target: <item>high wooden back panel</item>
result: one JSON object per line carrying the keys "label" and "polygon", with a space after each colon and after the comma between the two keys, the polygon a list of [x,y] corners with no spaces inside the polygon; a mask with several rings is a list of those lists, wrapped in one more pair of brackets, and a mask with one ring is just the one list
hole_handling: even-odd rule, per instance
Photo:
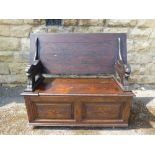
{"label": "high wooden back panel", "polygon": [[114,74],[114,65],[117,59],[118,55],[118,38],[122,39],[120,43],[121,47],[122,60],[126,63],[126,38],[126,34],[120,33],[116,33],[112,34],[112,33],[107,34],[101,33],[90,33],[92,34],[84,33],[69,33],[63,34],[42,33],[38,34],[31,34],[30,39],[31,39],[30,58],[30,63],[32,63],[36,50],[35,42],[38,37],[39,41],[38,49],[39,57],[44,67],[43,73],[48,74],[65,74],[85,75],[108,74]]}

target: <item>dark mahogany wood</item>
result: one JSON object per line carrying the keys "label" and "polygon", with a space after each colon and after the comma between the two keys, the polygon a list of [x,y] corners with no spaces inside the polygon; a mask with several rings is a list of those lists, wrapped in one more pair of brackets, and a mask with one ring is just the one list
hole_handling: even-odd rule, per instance
{"label": "dark mahogany wood", "polygon": [[33,59],[35,55],[36,49],[36,44],[35,44],[37,37],[39,40],[39,57],[44,67],[43,73],[50,74],[71,74],[85,75],[108,74],[114,74],[115,70],[114,69],[114,65],[117,59],[118,55],[118,38],[121,38],[121,52],[123,60],[126,64],[126,35],[124,34],[87,34],[82,34],[31,34],[30,38],[31,40],[30,63],[33,63]]}
{"label": "dark mahogany wood", "polygon": [[[128,127],[128,120],[130,113],[130,108],[134,94],[127,89],[128,83],[128,79],[131,70],[127,63],[126,40],[126,35],[122,33],[104,34],[83,34],[80,33],[76,34],[31,34],[30,65],[25,69],[28,77],[28,83],[27,88],[22,95],[24,96],[29,122],[32,126],[68,126],[109,127]],[[45,78],[45,74],[54,76],[55,75],[81,75],[77,78],[71,78],[66,76],[66,78],[55,77],[49,79]],[[99,78],[92,78],[91,75],[97,75]],[[83,74],[86,78],[81,78]],[[116,74],[118,74],[118,80],[116,75]]]}
{"label": "dark mahogany wood", "polygon": [[107,127],[116,126],[123,127],[128,126],[128,119],[130,111],[130,106],[132,101],[133,93],[131,92],[123,91],[119,85],[114,77],[110,77],[106,78],[100,78],[96,79],[90,78],[88,79],[84,78],[80,79],[74,78],[75,79],[69,78],[58,78],[46,81],[47,82],[43,83],[35,90],[34,95],[32,94],[22,93],[25,97],[26,105],[30,124],[35,125],[44,125],[55,126],[59,125],[66,126],[103,126]]}
{"label": "dark mahogany wood", "polygon": [[110,126],[108,127],[116,126],[125,127],[123,126],[128,126],[128,119],[130,111],[130,106],[132,101],[132,97],[130,96],[126,97],[122,96],[103,96],[105,97],[97,96],[46,96],[43,95],[39,96],[25,96],[26,101],[26,105],[30,124],[35,125],[44,125],[55,126],[59,125],[66,126],[91,126],[97,126]]}
{"label": "dark mahogany wood", "polygon": [[43,83],[39,85],[37,89],[34,91],[36,92],[40,95],[76,95],[93,96],[97,95],[97,96],[111,95],[115,96],[113,95],[119,96],[117,95],[129,96],[133,94],[129,92],[124,92],[118,84],[115,78],[111,76],[112,77],[108,76],[110,77],[100,78],[59,78],[54,78]]}

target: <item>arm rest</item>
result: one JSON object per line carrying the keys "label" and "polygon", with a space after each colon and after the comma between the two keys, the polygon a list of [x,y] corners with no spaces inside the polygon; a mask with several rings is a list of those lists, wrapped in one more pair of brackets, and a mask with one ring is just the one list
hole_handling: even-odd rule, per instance
{"label": "arm rest", "polygon": [[115,63],[115,70],[119,77],[120,78],[120,82],[124,88],[124,90],[127,90],[128,92],[129,88],[128,79],[130,75],[131,71],[131,68],[129,64],[124,64],[123,61],[119,60]]}
{"label": "arm rest", "polygon": [[32,65],[28,65],[25,70],[26,72],[27,78],[28,76],[27,88],[25,89],[26,93],[28,90],[29,92],[34,91],[37,86],[42,82],[43,78],[42,73],[41,75],[42,71],[42,67],[43,68],[42,64],[40,60],[35,60],[33,64]]}
{"label": "arm rest", "polygon": [[41,60],[35,60],[33,64],[32,65],[28,65],[25,70],[25,71],[28,77],[29,76],[31,75],[31,76],[34,75],[35,75],[42,71],[42,65],[40,61]]}

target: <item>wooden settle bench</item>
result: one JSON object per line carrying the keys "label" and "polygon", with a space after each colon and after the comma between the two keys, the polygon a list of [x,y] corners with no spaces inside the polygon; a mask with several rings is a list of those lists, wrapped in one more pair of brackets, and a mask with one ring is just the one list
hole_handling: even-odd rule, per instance
{"label": "wooden settle bench", "polygon": [[28,79],[27,87],[22,94],[24,96],[29,122],[30,125],[37,126],[78,126],[101,127],[127,127],[131,104],[134,94],[128,88],[128,78],[130,74],[130,68],[127,62],[126,33],[110,33],[106,34],[102,33],[75,33],[63,34],[39,33],[39,34],[30,34],[30,65],[26,68],[26,72]]}

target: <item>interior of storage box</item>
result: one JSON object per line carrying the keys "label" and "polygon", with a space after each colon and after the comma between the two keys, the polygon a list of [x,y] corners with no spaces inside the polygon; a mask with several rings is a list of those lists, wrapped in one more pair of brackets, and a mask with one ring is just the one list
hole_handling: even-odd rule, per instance
{"label": "interior of storage box", "polygon": [[46,80],[41,84],[40,84],[36,90],[40,95],[50,94],[55,95],[67,95],[72,94],[70,95],[77,94],[75,95],[79,94],[84,95],[89,94],[93,95],[94,94],[125,94],[125,93],[121,88],[117,82],[113,77],[109,77],[105,78],[55,78]]}

